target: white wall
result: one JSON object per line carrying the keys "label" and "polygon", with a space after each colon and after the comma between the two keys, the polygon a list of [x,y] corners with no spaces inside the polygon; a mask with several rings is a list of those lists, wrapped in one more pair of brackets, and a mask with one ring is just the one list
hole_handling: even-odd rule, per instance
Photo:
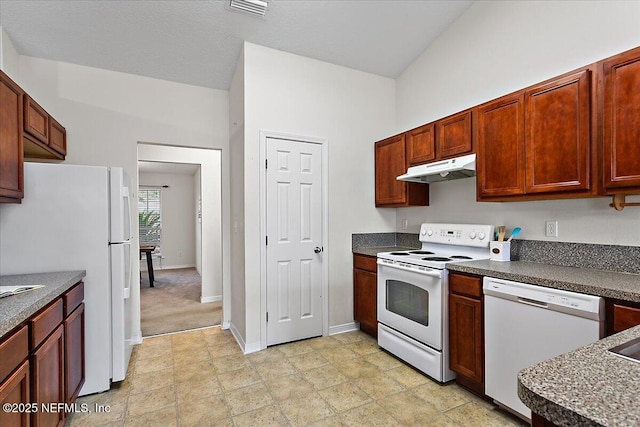
{"label": "white wall", "polygon": [[230,87],[230,121],[229,125],[230,143],[231,191],[230,203],[231,207],[231,276],[230,305],[232,324],[228,325],[241,341],[245,342],[246,336],[245,277],[245,241],[244,224],[245,220],[244,203],[245,186],[244,173],[245,106],[244,75],[244,48],[239,57]]}
{"label": "white wall", "polygon": [[[168,186],[168,188],[161,188],[161,212],[162,226],[161,249],[162,259],[158,266],[153,267],[162,269],[196,267],[196,237],[195,233],[196,227],[196,200],[194,192],[194,175],[188,174],[164,173],[149,173],[139,172],[139,186]],[[142,263],[143,269],[146,264]]]}
{"label": "white wall", "polygon": [[[187,85],[133,75],[24,56],[19,56],[19,76],[16,80],[48,111],[66,127],[67,133],[68,154],[66,163],[123,167],[132,181],[132,188],[137,188],[137,141],[151,141],[159,143],[206,148],[221,148],[223,163],[228,149],[228,92]],[[223,166],[223,199],[228,196],[228,170]],[[139,305],[139,286],[134,286],[132,298],[135,307]],[[139,331],[139,315],[136,310],[134,321],[135,330]],[[136,236],[137,241],[137,221],[134,221]],[[139,280],[138,275],[134,275],[134,280]]]}
{"label": "white wall", "polygon": [[329,179],[328,187],[329,221],[327,253],[329,265],[329,325],[333,326],[353,322],[353,300],[351,234],[355,232],[392,231],[395,226],[395,211],[374,208],[374,168],[373,143],[380,134],[387,134],[393,130],[395,115],[395,84],[394,80],[251,44],[246,42],[244,47],[245,107],[244,182],[245,191],[244,204],[245,220],[246,338],[247,345],[260,342],[260,279],[259,274],[260,248],[263,242],[260,230],[259,182],[263,169],[259,163],[259,131],[263,130],[328,139]]}
{"label": "white wall", "polygon": [[[484,1],[476,2],[411,65],[397,80],[397,132],[423,124],[640,45],[640,2],[636,1]],[[431,184],[431,207],[397,209],[396,230],[402,231],[402,220],[409,219],[409,232],[418,232],[420,222],[470,222],[522,226],[522,239],[551,240],[639,246],[640,242],[639,209],[631,207],[619,213],[608,207],[610,199],[604,198],[534,202],[502,203],[476,203],[475,198],[475,178]],[[549,238],[544,236],[545,219],[559,220],[559,238]],[[377,140],[388,135],[379,133]]]}
{"label": "white wall", "polygon": [[198,149],[186,147],[176,147],[139,143],[138,148],[138,157],[140,161],[154,161],[183,163],[200,165],[201,178],[203,183],[202,188],[202,258],[203,268],[201,274],[202,281],[201,302],[207,302],[218,300],[223,293],[224,284],[223,279],[228,277],[228,273],[224,271],[223,258],[221,168],[221,150]]}
{"label": "white wall", "polygon": [[0,69],[6,73],[10,77],[19,84],[18,65],[18,54],[11,40],[0,25]]}
{"label": "white wall", "polygon": [[199,167],[193,177],[193,193],[196,209],[196,215],[194,224],[195,244],[195,268],[199,275],[202,275],[202,229],[201,206],[202,202],[201,197],[201,171]]}

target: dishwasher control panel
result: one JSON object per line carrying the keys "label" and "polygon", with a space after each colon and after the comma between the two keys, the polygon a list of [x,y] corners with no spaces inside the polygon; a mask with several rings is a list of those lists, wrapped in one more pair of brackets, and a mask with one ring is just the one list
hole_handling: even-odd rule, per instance
{"label": "dishwasher control panel", "polygon": [[600,297],[540,286],[487,277],[484,277],[483,288],[485,295],[491,295],[528,305],[535,306],[540,308],[566,312],[566,313],[597,320],[604,316],[604,300]]}

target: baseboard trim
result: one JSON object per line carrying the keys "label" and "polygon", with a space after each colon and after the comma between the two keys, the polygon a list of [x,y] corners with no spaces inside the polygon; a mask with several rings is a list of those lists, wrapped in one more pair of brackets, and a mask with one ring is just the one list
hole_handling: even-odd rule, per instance
{"label": "baseboard trim", "polygon": [[230,323],[229,328],[236,341],[240,346],[244,354],[253,353],[262,350],[260,343],[251,343],[247,344],[242,338],[239,332],[233,323]]}
{"label": "baseboard trim", "polygon": [[[196,268],[195,264],[172,265],[166,266],[156,266],[154,263],[154,271],[159,270],[181,269],[182,268]],[[140,263],[141,269],[141,271],[147,271],[146,264],[146,263],[143,259]]]}
{"label": "baseboard trim", "polygon": [[230,322],[225,320],[223,320],[221,325],[221,329],[226,330],[230,329]]}
{"label": "baseboard trim", "polygon": [[142,339],[143,341],[141,330],[139,330],[131,339],[132,344],[137,345],[142,344]]}
{"label": "baseboard trim", "polygon": [[329,327],[329,335],[334,335],[359,330],[359,323],[357,322],[351,322],[344,324],[340,325],[332,326]]}
{"label": "baseboard trim", "polygon": [[205,297],[201,296],[200,301],[201,299],[201,303],[208,303],[213,302],[222,301],[222,295],[217,295],[219,296],[213,296]]}

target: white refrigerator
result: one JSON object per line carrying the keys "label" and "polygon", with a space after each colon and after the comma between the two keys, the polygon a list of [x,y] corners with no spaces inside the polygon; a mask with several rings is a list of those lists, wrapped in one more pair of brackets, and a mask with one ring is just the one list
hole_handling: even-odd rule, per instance
{"label": "white refrigerator", "polygon": [[132,249],[131,204],[128,180],[122,168],[25,162],[24,167],[24,198],[21,205],[0,204],[0,275],[79,270],[86,270],[85,285],[85,363],[86,379],[80,395],[84,395],[109,390],[111,381],[124,380],[134,342],[139,340],[139,335],[132,330],[132,306],[131,295],[132,273],[131,268],[133,257]]}

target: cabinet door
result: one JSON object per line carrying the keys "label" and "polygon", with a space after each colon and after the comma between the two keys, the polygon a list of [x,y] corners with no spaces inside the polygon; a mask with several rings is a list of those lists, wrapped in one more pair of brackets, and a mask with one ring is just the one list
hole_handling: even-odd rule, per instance
{"label": "cabinet door", "polygon": [[376,143],[375,148],[375,192],[376,206],[385,205],[403,204],[407,202],[406,183],[401,181],[396,180],[396,177],[405,173],[406,171],[405,140],[404,135],[398,135]]}
{"label": "cabinet door", "polygon": [[377,337],[377,274],[371,272],[358,269],[354,269],[354,319],[360,323],[360,329],[372,336]]}
{"label": "cabinet door", "polygon": [[602,62],[604,83],[604,93],[601,100],[603,127],[603,169],[605,189],[611,192],[626,188],[633,188],[640,189],[640,47],[608,59]]}
{"label": "cabinet door", "polygon": [[84,329],[84,302],[64,320],[65,354],[65,402],[68,404],[72,403],[77,397],[84,382],[85,376],[85,369],[84,348],[85,344]]}
{"label": "cabinet door", "polygon": [[[25,403],[31,402],[29,392],[29,364],[26,359],[15,372],[4,381],[0,383],[0,405],[10,404]],[[0,410],[0,426],[27,427],[30,425],[30,414],[26,411],[10,411]]]}
{"label": "cabinet door", "polygon": [[405,136],[406,140],[407,156],[409,166],[413,166],[429,162],[435,160],[436,155],[435,150],[435,128],[434,123],[431,123],[406,132]]}
{"label": "cabinet door", "polygon": [[415,183],[410,183],[396,180],[397,176],[404,174],[407,168],[405,139],[405,135],[401,134],[375,143],[375,207],[427,206],[429,199],[429,188],[427,184]]}
{"label": "cabinet door", "polygon": [[523,92],[503,97],[478,107],[476,115],[475,130],[478,145],[477,162],[477,193],[479,199],[505,196],[520,195],[524,193],[525,173],[524,105]]}
{"label": "cabinet door", "polygon": [[54,150],[63,156],[67,155],[66,154],[66,129],[58,122],[52,117],[49,117],[49,147]]}
{"label": "cabinet door", "polygon": [[21,111],[23,102],[23,93],[19,86],[12,81],[6,74],[0,71],[0,189],[0,202],[10,202],[19,203],[23,196],[23,124]]}
{"label": "cabinet door", "polygon": [[483,389],[483,362],[482,304],[480,299],[475,299],[455,294],[449,294],[449,309],[450,317],[449,321],[450,347],[450,369],[476,382]]}
{"label": "cabinet door", "polygon": [[437,121],[436,124],[436,136],[437,154],[438,158],[446,158],[460,155],[472,152],[472,115],[471,110],[467,110]]}
{"label": "cabinet door", "polygon": [[64,334],[63,327],[61,323],[55,330],[40,346],[32,355],[32,384],[31,389],[33,402],[39,404],[39,411],[32,416],[32,425],[35,427],[64,426],[64,410],[48,412],[41,410],[43,404],[65,403],[64,380]]}
{"label": "cabinet door", "polygon": [[590,186],[590,93],[591,71],[583,70],[534,87],[525,92],[526,164],[526,193],[562,192],[588,190]]}
{"label": "cabinet door", "polygon": [[47,112],[28,95],[25,94],[24,99],[24,131],[33,137],[47,146],[49,142],[49,116]]}

